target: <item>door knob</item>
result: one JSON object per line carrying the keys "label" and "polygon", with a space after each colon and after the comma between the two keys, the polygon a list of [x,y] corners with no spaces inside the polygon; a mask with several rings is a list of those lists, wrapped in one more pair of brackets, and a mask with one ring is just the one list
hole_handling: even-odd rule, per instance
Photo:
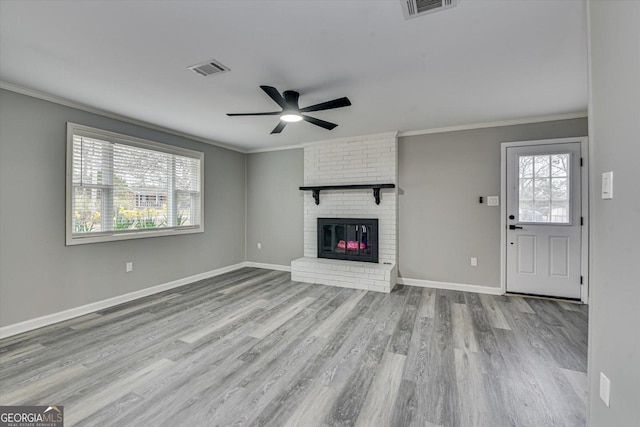
{"label": "door knob", "polygon": [[516,219],[515,218],[515,216],[513,215],[509,215],[509,219],[512,220]]}
{"label": "door knob", "polygon": [[523,227],[514,225],[509,225],[509,228],[510,230],[523,229]]}

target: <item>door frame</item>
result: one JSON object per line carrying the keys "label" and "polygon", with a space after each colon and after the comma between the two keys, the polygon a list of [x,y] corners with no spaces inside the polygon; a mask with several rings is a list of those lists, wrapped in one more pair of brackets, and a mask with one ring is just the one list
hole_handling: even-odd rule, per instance
{"label": "door frame", "polygon": [[589,193],[589,164],[588,137],[572,137],[568,138],[523,141],[505,142],[501,143],[501,172],[500,197],[502,201],[500,209],[500,213],[501,217],[500,222],[501,231],[500,238],[500,278],[502,295],[506,293],[506,270],[507,266],[506,257],[506,253],[507,235],[506,231],[507,223],[507,176],[506,172],[507,164],[507,148],[512,147],[544,145],[578,142],[581,144],[581,155],[582,159],[581,178],[581,205],[583,224],[581,231],[581,275],[583,279],[581,290],[581,301],[588,305],[589,291]]}

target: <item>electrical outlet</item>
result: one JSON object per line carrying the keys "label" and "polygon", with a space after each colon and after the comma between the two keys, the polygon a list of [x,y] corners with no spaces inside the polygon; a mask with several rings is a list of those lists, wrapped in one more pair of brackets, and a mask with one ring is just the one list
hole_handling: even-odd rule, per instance
{"label": "electrical outlet", "polygon": [[609,407],[610,405],[610,381],[601,371],[600,376],[600,382],[599,393],[600,397],[606,406]]}
{"label": "electrical outlet", "polygon": [[602,199],[608,200],[613,198],[613,172],[609,171],[602,174]]}
{"label": "electrical outlet", "polygon": [[132,272],[133,270],[133,262],[127,262],[125,266],[125,271],[128,272]]}
{"label": "electrical outlet", "polygon": [[477,267],[478,263],[478,261],[476,257],[471,257],[470,260],[470,265],[473,267]]}
{"label": "electrical outlet", "polygon": [[257,243],[257,249],[260,250],[261,250],[262,246],[261,243]]}

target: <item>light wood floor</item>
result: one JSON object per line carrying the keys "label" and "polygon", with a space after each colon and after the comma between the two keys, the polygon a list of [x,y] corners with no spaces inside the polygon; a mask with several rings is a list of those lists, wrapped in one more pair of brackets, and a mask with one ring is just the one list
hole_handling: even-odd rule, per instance
{"label": "light wood floor", "polygon": [[291,426],[329,425],[334,426],[581,426],[585,424],[587,329],[587,307],[558,302],[399,286],[390,294],[385,294],[292,282],[288,273],[247,268],[0,341],[0,404],[64,405],[65,425],[128,426],[208,426],[212,425]]}

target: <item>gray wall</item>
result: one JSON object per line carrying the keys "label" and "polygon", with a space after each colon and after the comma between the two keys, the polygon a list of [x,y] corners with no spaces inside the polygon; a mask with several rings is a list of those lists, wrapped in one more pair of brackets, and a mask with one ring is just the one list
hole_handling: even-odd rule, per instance
{"label": "gray wall", "polygon": [[[640,309],[640,245],[640,232],[638,226],[640,219],[640,177],[639,173],[640,145],[640,82],[640,1],[590,1],[591,72],[592,104],[591,118],[594,184],[593,188],[591,241],[592,245],[589,362],[590,426],[637,426],[640,419]],[[614,199],[601,200],[601,173],[612,170],[614,174]],[[599,377],[601,371],[611,380],[610,408],[606,407],[599,398]]]}
{"label": "gray wall", "polygon": [[[244,261],[245,155],[216,147],[3,90],[0,97],[0,327],[86,304]],[[65,247],[65,161],[67,120],[86,125],[205,152],[205,233],[179,236],[163,237]],[[124,267],[126,261],[134,261],[134,272],[124,273]]]}
{"label": "gray wall", "polygon": [[[486,196],[500,194],[500,144],[504,142],[582,136],[587,136],[587,119],[570,120],[423,135],[399,138],[399,275],[406,278],[500,287],[500,207],[487,207]],[[478,267],[470,267],[470,257],[478,257]],[[477,201],[480,195],[485,197],[483,205]]]}
{"label": "gray wall", "polygon": [[[478,196],[500,195],[500,142],[556,138],[588,135],[587,118],[407,137],[399,138],[399,272],[402,277],[409,278],[499,287],[500,243],[500,208],[478,203]],[[311,197],[298,190],[303,180],[303,149],[295,149],[247,155],[247,260],[289,266],[291,260],[303,256],[303,196]],[[479,267],[472,268],[469,261],[470,256],[478,257]],[[262,242],[262,251],[256,251],[256,242]],[[286,231],[282,231],[282,224],[288,224]]]}
{"label": "gray wall", "polygon": [[[300,191],[299,186],[303,185],[303,149],[295,149],[251,154],[247,155],[247,237],[246,244],[248,261],[290,266],[292,260],[303,256],[303,196],[311,197],[309,193]],[[262,250],[257,250],[257,242],[262,243]]]}

